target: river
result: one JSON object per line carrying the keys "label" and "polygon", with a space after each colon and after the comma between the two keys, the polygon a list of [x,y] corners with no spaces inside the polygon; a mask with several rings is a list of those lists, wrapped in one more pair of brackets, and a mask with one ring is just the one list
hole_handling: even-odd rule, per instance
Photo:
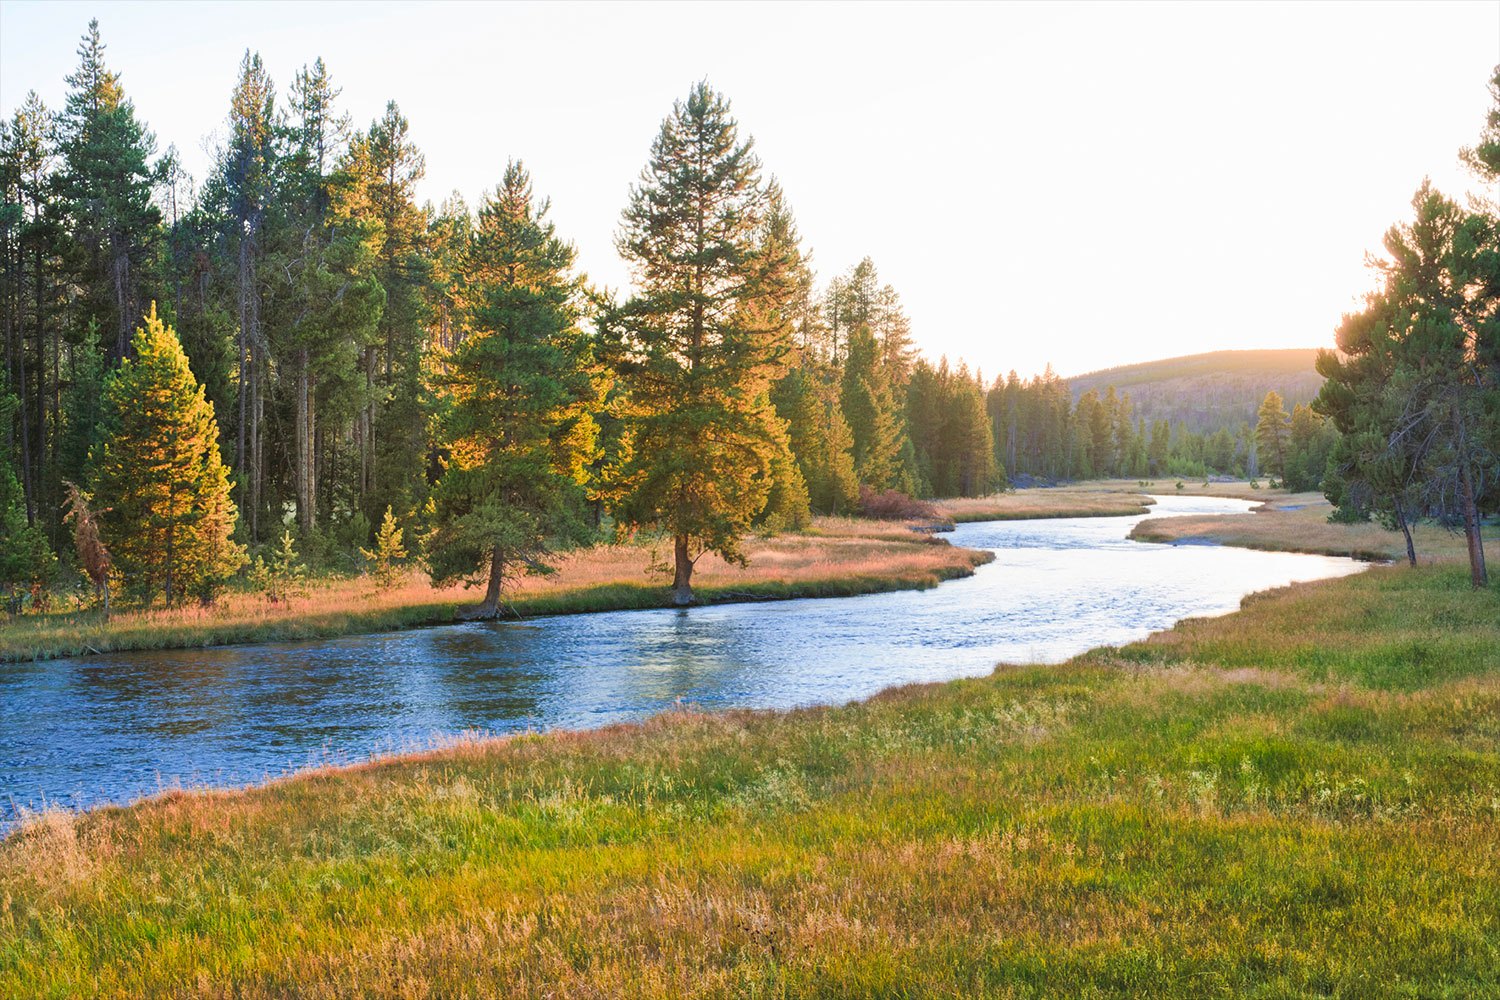
{"label": "river", "polygon": [[[953,544],[995,551],[996,561],[935,589],[864,596],[553,617],[506,624],[467,624],[318,641],[114,654],[0,666],[0,825],[41,804],[75,807],[125,801],[175,786],[247,784],[311,764],[363,759],[373,753],[424,747],[445,736],[472,730],[497,733],[597,726],[640,719],[682,702],[700,708],[781,708],[861,699],[892,685],[987,674],[998,662],[1057,662],[1097,645],[1128,643],[1187,617],[1227,613],[1252,591],[1358,571],[1363,564],[1348,559],[1211,546],[1143,544],[1126,540],[1140,516],[969,523],[947,536]],[[1164,495],[1147,517],[1208,513],[1243,515],[1252,502]]]}

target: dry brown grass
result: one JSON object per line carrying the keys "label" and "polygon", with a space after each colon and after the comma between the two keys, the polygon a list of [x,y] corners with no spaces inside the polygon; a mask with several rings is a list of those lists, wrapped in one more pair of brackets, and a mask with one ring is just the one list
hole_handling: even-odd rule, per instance
{"label": "dry brown grass", "polygon": [[1077,487],[1033,488],[975,498],[954,498],[936,502],[940,513],[954,522],[971,522],[975,521],[1136,515],[1147,513],[1151,500],[1136,487],[1127,489],[1123,484],[1097,487],[1092,484],[1083,484]]}
{"label": "dry brown grass", "polygon": [[1151,502],[1150,495],[1205,496],[1264,501],[1291,496],[1283,490],[1272,490],[1262,485],[1252,486],[1250,481],[1210,482],[1181,480],[1160,478],[1151,480],[1108,479],[1070,483],[1064,486],[1028,488],[976,498],[954,498],[935,502],[940,513],[954,522],[1040,518],[1057,518],[1137,515],[1147,513]]}
{"label": "dry brown grass", "polygon": [[[229,592],[213,606],[126,610],[103,624],[94,612],[24,616],[0,624],[0,660],[33,659],[113,650],[210,646],[230,643],[325,637],[452,621],[457,607],[477,601],[478,593],[460,586],[436,589],[414,571],[395,587],[381,591],[369,578],[319,580],[306,587],[304,593],[274,604],[258,593]],[[694,576],[695,589],[704,601],[850,595],[892,589],[931,587],[945,579],[967,574],[990,556],[957,547],[897,523],[819,517],[806,533],[747,539],[748,566],[737,566],[711,555],[700,560]],[[507,599],[518,614],[565,613],[667,605],[669,545],[644,542],[591,547],[561,557],[555,573],[520,579]]]}
{"label": "dry brown grass", "polygon": [[[1197,541],[1266,550],[1306,552],[1374,560],[1405,560],[1404,540],[1398,531],[1387,531],[1375,523],[1339,524],[1327,522],[1332,509],[1327,500],[1317,493],[1289,494],[1278,492],[1260,497],[1266,501],[1263,506],[1246,517],[1190,516],[1150,519],[1137,525],[1130,537],[1140,541],[1174,543]],[[1445,562],[1466,557],[1463,535],[1432,524],[1419,524],[1413,531],[1419,562]]]}

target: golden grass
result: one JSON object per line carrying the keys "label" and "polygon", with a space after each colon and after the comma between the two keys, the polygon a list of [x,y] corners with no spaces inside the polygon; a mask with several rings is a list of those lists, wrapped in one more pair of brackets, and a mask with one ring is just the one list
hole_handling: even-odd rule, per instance
{"label": "golden grass", "polygon": [[937,501],[936,505],[942,515],[954,522],[972,522],[976,521],[1137,515],[1147,513],[1151,500],[1140,492],[1140,487],[1128,488],[1123,485],[1102,487],[1084,483],[1076,487],[1030,488],[978,498],[956,498]]}
{"label": "golden grass", "polygon": [[[116,650],[194,647],[246,642],[325,637],[448,622],[460,606],[478,601],[479,593],[463,586],[435,589],[414,572],[397,587],[382,591],[366,578],[317,580],[303,594],[274,605],[257,593],[231,591],[213,606],[125,610],[103,624],[95,613],[28,615],[0,623],[0,660],[22,660]],[[714,556],[704,556],[693,575],[696,593],[705,602],[847,595],[893,589],[924,588],[969,572],[990,558],[989,554],[960,548],[897,523],[819,517],[806,533],[747,539],[748,567],[733,566]],[[660,568],[671,556],[670,547],[641,543],[595,546],[561,557],[557,573],[521,579],[508,598],[514,611],[526,615],[665,606],[670,603],[669,578]]]}
{"label": "golden grass", "polygon": [[[1277,493],[1265,498],[1267,502],[1248,516],[1228,518],[1216,516],[1187,516],[1149,519],[1138,524],[1129,536],[1140,541],[1173,543],[1197,541],[1259,549],[1347,556],[1378,561],[1406,559],[1405,542],[1399,531],[1387,531],[1375,523],[1335,524],[1326,520],[1333,509],[1323,496],[1315,493],[1291,494]],[[1463,535],[1432,524],[1419,524],[1413,532],[1419,562],[1443,562],[1467,558]],[[1500,537],[1500,532],[1487,531],[1486,538]]]}
{"label": "golden grass", "polygon": [[1078,482],[1056,487],[1033,487],[977,498],[956,498],[936,501],[939,512],[953,522],[1019,519],[1141,515],[1148,513],[1152,495],[1205,496],[1264,501],[1290,496],[1285,490],[1272,490],[1261,484],[1254,486],[1248,481],[1210,482],[1183,480],[1181,489],[1177,487],[1178,480],[1170,478],[1148,480],[1107,479]]}

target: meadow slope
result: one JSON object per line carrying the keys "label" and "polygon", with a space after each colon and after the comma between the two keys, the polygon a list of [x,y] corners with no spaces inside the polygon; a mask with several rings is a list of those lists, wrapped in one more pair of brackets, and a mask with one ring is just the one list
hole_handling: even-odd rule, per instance
{"label": "meadow slope", "polygon": [[311,773],[245,791],[172,794],[130,807],[36,817],[0,845],[0,996],[392,997],[1385,996],[1468,997],[1500,993],[1500,589],[1473,593],[1460,566],[1393,567],[1254,596],[1233,616],[1191,621],[1125,648],[1094,651],[1060,667],[1002,667],[988,678],[893,690],[864,703],[786,713],[667,714],[640,725],[460,744],[433,753]]}

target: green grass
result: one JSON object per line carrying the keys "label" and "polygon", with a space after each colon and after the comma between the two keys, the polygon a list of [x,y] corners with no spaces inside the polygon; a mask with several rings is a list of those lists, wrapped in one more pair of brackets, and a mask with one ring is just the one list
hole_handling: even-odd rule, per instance
{"label": "green grass", "polygon": [[1186,624],[1118,651],[1095,651],[1061,667],[1002,668],[986,679],[900,689],[854,705],[786,713],[668,714],[639,726],[460,744],[429,754],[314,772],[242,792],[176,793],[128,808],[41,816],[0,845],[0,996],[839,996],[1350,996],[1470,997],[1500,994],[1500,590],[1473,594],[1460,567],[1391,568],[1253,597],[1238,615]]}

